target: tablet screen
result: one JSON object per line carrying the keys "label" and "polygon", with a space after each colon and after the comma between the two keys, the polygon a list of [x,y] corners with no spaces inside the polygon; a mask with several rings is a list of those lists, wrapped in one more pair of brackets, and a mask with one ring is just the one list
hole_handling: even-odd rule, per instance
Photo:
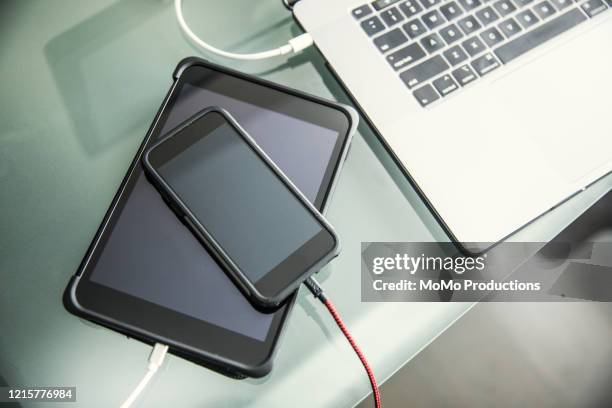
{"label": "tablet screen", "polygon": [[[91,281],[168,309],[263,342],[270,329],[274,314],[264,314],[253,308],[201,245],[167,207],[153,186],[149,184],[141,169],[137,169],[137,178],[121,210],[89,276]],[[318,207],[329,186],[329,169],[335,166],[331,161],[340,137],[338,131],[325,126],[325,122],[305,120],[291,115],[290,110],[298,98],[278,92],[257,92],[265,87],[212,71],[194,83],[184,83],[171,100],[157,126],[160,130],[153,142],[194,114],[209,106],[219,106],[227,110],[257,142],[303,193]]]}

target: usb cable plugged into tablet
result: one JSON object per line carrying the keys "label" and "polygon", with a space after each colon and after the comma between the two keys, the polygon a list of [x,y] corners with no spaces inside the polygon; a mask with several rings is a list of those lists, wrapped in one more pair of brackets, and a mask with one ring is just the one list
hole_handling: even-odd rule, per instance
{"label": "usb cable plugged into tablet", "polygon": [[[175,0],[175,7],[176,17],[180,27],[183,32],[190,40],[201,48],[207,51],[221,56],[226,58],[244,60],[259,60],[271,58],[283,55],[298,53],[314,44],[311,34],[306,33],[302,34],[288,41],[288,43],[275,49],[256,53],[242,54],[234,53],[222,50],[211,45],[204,41],[193,32],[188,25],[184,17],[182,7],[182,0]],[[291,4],[296,2],[292,0]],[[285,5],[290,4],[285,2]]]}
{"label": "usb cable plugged into tablet", "polygon": [[149,357],[147,372],[140,382],[120,407],[121,408],[130,408],[131,406],[146,387],[157,371],[163,362],[168,350],[168,346],[160,343],[156,343]]}
{"label": "usb cable plugged into tablet", "polygon": [[373,394],[375,406],[377,408],[381,408],[381,398],[379,389],[373,372],[365,356],[359,347],[333,304],[324,293],[323,290],[314,278],[310,277],[304,283],[306,287],[310,290],[314,297],[323,303],[355,352],[360,360],[368,376],[371,386]]}

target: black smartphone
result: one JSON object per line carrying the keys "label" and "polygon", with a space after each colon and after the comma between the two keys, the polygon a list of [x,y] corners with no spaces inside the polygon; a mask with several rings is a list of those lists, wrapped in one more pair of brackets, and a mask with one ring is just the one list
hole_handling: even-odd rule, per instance
{"label": "black smartphone", "polygon": [[149,344],[160,342],[170,346],[170,352],[231,377],[260,377],[270,372],[275,353],[296,298],[295,293],[274,312],[254,307],[236,286],[209,253],[163,201],[155,187],[145,177],[141,159],[146,150],[171,133],[174,129],[207,106],[220,106],[227,109],[318,210],[325,212],[358,122],[356,112],[351,108],[195,58],[180,61],[173,74],[173,83],[135,157],[81,263],[65,291],[64,303],[69,312]]}
{"label": "black smartphone", "polygon": [[143,165],[149,179],[177,215],[213,255],[248,298],[257,305],[264,307],[278,306],[306,279],[339,253],[339,240],[332,227],[228,112],[218,107],[211,107],[200,112],[182,124],[168,136],[145,152],[143,159]]}

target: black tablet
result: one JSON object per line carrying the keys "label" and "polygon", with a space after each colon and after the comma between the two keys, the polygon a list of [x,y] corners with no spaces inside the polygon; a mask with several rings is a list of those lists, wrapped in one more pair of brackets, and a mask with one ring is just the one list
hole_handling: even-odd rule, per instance
{"label": "black tablet", "polygon": [[205,107],[218,105],[230,112],[268,155],[319,210],[324,210],[357,123],[357,117],[352,109],[226,69],[196,58],[189,58],[180,63],[174,73],[175,80],[79,268],[66,290],[65,303],[69,311],[149,343],[160,342],[169,345],[171,352],[230,375],[260,377],[270,372],[274,350],[288,314],[295,300],[295,294],[275,312],[267,313],[254,308],[182,223],[176,218],[144,175],[140,162],[143,151],[175,127]]}

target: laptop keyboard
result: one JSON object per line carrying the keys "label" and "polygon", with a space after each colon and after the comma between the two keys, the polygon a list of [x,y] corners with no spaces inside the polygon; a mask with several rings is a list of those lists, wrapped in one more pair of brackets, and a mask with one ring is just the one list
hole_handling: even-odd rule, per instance
{"label": "laptop keyboard", "polygon": [[392,0],[377,0],[354,9],[350,12],[366,34],[396,72],[423,108],[445,97],[555,37],[611,8],[612,0]]}

